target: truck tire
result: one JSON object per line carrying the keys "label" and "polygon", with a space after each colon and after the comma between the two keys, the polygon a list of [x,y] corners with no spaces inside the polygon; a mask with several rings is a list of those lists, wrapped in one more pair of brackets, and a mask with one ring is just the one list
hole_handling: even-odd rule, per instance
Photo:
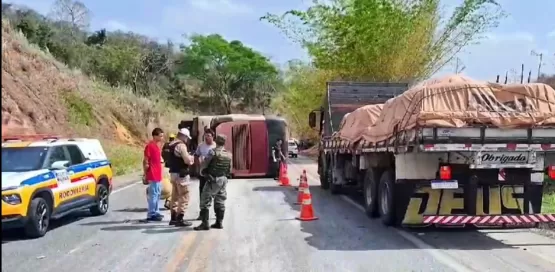
{"label": "truck tire", "polygon": [[324,190],[328,190],[330,187],[330,185],[327,178],[327,165],[325,157],[322,155],[320,155],[319,158],[320,164],[319,168],[320,176],[320,180],[321,188]]}
{"label": "truck tire", "polygon": [[363,185],[364,205],[366,215],[371,218],[375,218],[379,216],[378,207],[378,190],[379,180],[380,176],[379,175],[374,168],[370,168],[366,170],[364,177]]}
{"label": "truck tire", "polygon": [[333,167],[328,167],[328,172],[326,175],[328,178],[328,182],[330,187],[330,191],[332,195],[337,195],[342,194],[342,185],[335,184],[334,181],[334,175],[333,171],[334,167],[332,166]]}
{"label": "truck tire", "polygon": [[47,201],[43,197],[38,196],[33,199],[29,207],[28,214],[28,220],[24,228],[24,232],[27,237],[32,238],[38,238],[44,236],[48,230],[49,226],[51,212],[51,208]]}
{"label": "truck tire", "polygon": [[381,218],[383,224],[387,226],[394,226],[397,220],[396,216],[395,193],[395,183],[393,171],[391,169],[384,172],[381,176],[379,186],[379,214]]}

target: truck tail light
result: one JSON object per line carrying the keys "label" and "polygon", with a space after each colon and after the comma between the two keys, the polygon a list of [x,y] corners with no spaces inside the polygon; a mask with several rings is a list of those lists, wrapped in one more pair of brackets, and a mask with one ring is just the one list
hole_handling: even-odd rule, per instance
{"label": "truck tail light", "polygon": [[440,166],[439,172],[439,176],[441,180],[450,180],[452,179],[452,175],[451,168],[450,166]]}
{"label": "truck tail light", "polygon": [[555,165],[550,165],[552,166],[548,166],[547,171],[548,177],[551,179],[555,179]]}

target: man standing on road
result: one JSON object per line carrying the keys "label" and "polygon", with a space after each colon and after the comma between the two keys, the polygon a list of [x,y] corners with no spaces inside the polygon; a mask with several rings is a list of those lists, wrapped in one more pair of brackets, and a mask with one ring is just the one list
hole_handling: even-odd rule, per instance
{"label": "man standing on road", "polygon": [[[209,129],[206,129],[204,135],[204,142],[200,144],[197,148],[195,152],[195,156],[199,157],[199,173],[201,173],[203,169],[201,167],[203,166],[203,162],[208,154],[209,154],[210,150],[214,149],[216,146],[213,139],[214,135],[213,131]],[[202,195],[202,191],[206,183],[206,179],[203,175],[199,175],[199,200]],[[202,220],[201,214],[196,220]]]}
{"label": "man standing on road", "polygon": [[188,129],[182,127],[179,131],[175,140],[170,143],[170,156],[170,165],[169,169],[172,186],[171,203],[171,217],[169,225],[180,226],[191,226],[192,223],[184,221],[184,214],[188,206],[189,198],[189,190],[188,186],[190,183],[189,166],[193,164],[194,160],[188,153],[187,143],[190,139],[190,133]]}
{"label": "man standing on road", "polygon": [[145,146],[143,164],[144,177],[148,184],[148,206],[147,221],[160,221],[163,219],[163,215],[159,213],[159,201],[161,193],[162,169],[162,163],[161,146],[164,140],[164,131],[160,128],[155,128],[152,132],[152,140]]}
{"label": "man standing on road", "polygon": [[[222,135],[217,135],[215,140],[216,144],[216,147],[210,151],[203,163],[201,174],[206,177],[206,183],[202,191],[200,202],[202,223],[193,229],[199,231],[204,230],[208,230],[211,228],[222,229],[223,227],[222,223],[225,211],[225,201],[227,198],[226,185],[227,187],[228,178],[231,174],[232,155],[224,149],[226,138]],[[214,197],[214,205],[216,216],[216,221],[214,225],[209,226],[209,210],[212,200]]]}
{"label": "man standing on road", "polygon": [[275,163],[276,171],[276,175],[274,178],[276,181],[279,177],[280,171],[280,165],[281,163],[285,163],[286,159],[286,158],[282,151],[282,145],[283,143],[281,139],[278,139],[275,144],[272,151],[273,161]]}

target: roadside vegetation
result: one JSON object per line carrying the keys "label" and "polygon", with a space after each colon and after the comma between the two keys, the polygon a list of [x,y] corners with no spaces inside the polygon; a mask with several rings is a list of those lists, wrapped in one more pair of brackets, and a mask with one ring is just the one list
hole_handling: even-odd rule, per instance
{"label": "roadside vegetation", "polygon": [[[274,104],[276,111],[286,115],[301,138],[316,137],[315,133],[308,128],[308,115],[310,111],[319,107],[325,88],[325,82],[333,80],[351,80],[389,82],[415,82],[429,77],[451,62],[456,55],[469,45],[478,42],[483,34],[495,27],[504,15],[498,3],[492,0],[465,0],[449,14],[444,13],[446,1],[436,0],[420,1],[371,0],[333,0],[329,1],[314,1],[314,5],[304,10],[291,10],[281,14],[268,14],[261,19],[279,28],[286,36],[306,49],[312,61],[308,63],[294,61],[290,63],[285,82],[286,87]],[[307,100],[298,97],[311,98]]]}
{"label": "roadside vegetation", "polygon": [[546,184],[545,188],[544,192],[545,192],[543,201],[542,206],[542,211],[546,213],[554,213],[555,215],[555,180],[549,179],[547,176],[545,180]]}
{"label": "roadside vegetation", "polygon": [[227,41],[218,34],[204,35],[191,34],[187,46],[168,41],[164,43],[137,33],[125,31],[108,31],[104,29],[90,29],[91,12],[81,1],[65,0],[56,0],[48,14],[41,14],[29,8],[8,3],[2,3],[2,35],[3,49],[2,56],[3,100],[2,113],[10,122],[3,124],[3,133],[49,133],[68,136],[95,137],[101,139],[118,175],[139,170],[142,158],[142,144],[150,137],[149,132],[158,125],[168,131],[176,129],[179,121],[190,118],[194,114],[223,114],[237,112],[264,112],[273,97],[282,87],[277,68],[263,55],[237,41]]}

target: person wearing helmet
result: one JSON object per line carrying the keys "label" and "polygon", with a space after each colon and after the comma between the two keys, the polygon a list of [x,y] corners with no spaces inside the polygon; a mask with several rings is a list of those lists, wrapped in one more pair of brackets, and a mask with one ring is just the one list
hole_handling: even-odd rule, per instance
{"label": "person wearing helmet", "polygon": [[184,221],[184,213],[188,207],[189,197],[190,171],[189,167],[194,163],[194,158],[188,153],[187,143],[191,138],[189,130],[186,127],[179,130],[176,138],[169,145],[169,171],[172,185],[171,204],[171,218],[169,224],[176,226],[191,226],[191,222]]}

